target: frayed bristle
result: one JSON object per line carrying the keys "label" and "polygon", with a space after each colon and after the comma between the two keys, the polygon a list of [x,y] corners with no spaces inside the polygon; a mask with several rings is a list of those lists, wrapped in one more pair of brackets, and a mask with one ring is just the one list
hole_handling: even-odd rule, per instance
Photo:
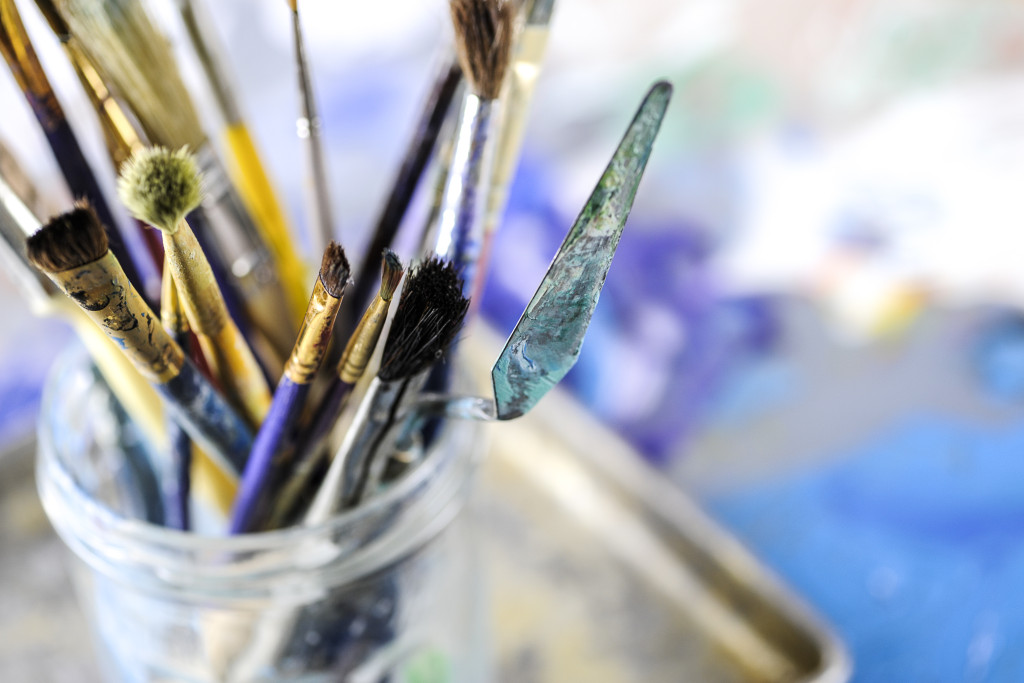
{"label": "frayed bristle", "polygon": [[384,348],[378,377],[385,382],[407,378],[420,373],[442,357],[461,326],[468,307],[468,300],[462,296],[462,282],[453,265],[432,257],[412,271],[405,284]]}
{"label": "frayed bristle", "polygon": [[162,147],[153,147],[138,151],[123,164],[118,184],[118,193],[123,203],[135,217],[163,231],[174,233],[180,220],[199,205],[202,199],[201,176],[194,158],[185,147],[174,152]]}
{"label": "frayed bristle", "polygon": [[157,29],[146,8],[147,3],[136,0],[57,0],[57,7],[76,39],[85,49],[103,80],[111,85],[126,102],[139,121],[151,142],[176,148],[185,145],[197,150],[207,140],[190,94],[183,81],[169,40]]}
{"label": "frayed bristle", "polygon": [[341,299],[349,279],[350,267],[343,248],[336,241],[331,241],[324,252],[319,276],[320,280],[330,296]]}
{"label": "frayed bristle", "polygon": [[516,14],[516,3],[511,0],[451,0],[450,9],[455,30],[456,46],[460,64],[474,93],[483,99],[494,100],[499,96],[509,61]]}
{"label": "frayed bristle", "polygon": [[404,274],[404,269],[400,259],[396,253],[390,249],[385,248],[383,252],[382,261],[382,277],[379,291],[379,295],[382,300],[387,301],[391,300]]}
{"label": "frayed bristle", "polygon": [[94,211],[86,202],[80,202],[73,210],[51,218],[49,222],[27,240],[27,256],[34,265],[45,272],[55,273],[83,266],[101,258],[108,252],[108,239],[105,231]]}

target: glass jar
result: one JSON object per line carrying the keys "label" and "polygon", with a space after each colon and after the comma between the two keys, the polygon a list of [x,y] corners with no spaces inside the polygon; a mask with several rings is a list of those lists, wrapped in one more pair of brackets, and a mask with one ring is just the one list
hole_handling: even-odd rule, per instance
{"label": "glass jar", "polygon": [[131,518],[145,513],[145,504],[123,495],[125,449],[140,447],[131,424],[119,419],[102,398],[106,389],[80,351],[59,361],[47,384],[39,426],[38,487],[53,526],[75,555],[76,592],[94,633],[100,663],[110,681],[301,681],[478,682],[489,680],[485,614],[478,559],[470,522],[461,512],[472,483],[477,457],[481,454],[479,426],[468,422],[452,422],[423,461],[388,489],[361,506],[320,525],[232,537],[215,537],[175,531]]}

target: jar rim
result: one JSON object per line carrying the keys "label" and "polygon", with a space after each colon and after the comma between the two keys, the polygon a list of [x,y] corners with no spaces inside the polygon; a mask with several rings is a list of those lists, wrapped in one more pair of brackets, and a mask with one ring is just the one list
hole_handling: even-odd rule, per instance
{"label": "jar rim", "polygon": [[[471,422],[447,423],[435,442],[444,447],[430,449],[419,464],[398,481],[356,508],[343,511],[319,523],[245,534],[220,536],[171,529],[121,515],[91,497],[78,482],[59,451],[54,435],[55,394],[61,372],[69,373],[81,368],[86,357],[80,347],[77,354],[62,358],[54,368],[44,390],[38,433],[37,485],[49,518],[65,541],[79,557],[117,573],[119,565],[110,563],[112,555],[123,555],[130,548],[144,551],[127,564],[146,565],[153,572],[161,565],[186,564],[199,575],[223,576],[225,565],[213,559],[196,563],[195,555],[208,558],[276,553],[279,561],[261,564],[258,569],[262,574],[295,570],[295,560],[282,550],[306,548],[323,540],[368,537],[365,543],[356,544],[345,557],[331,559],[333,572],[365,560],[364,551],[378,550],[388,534],[411,530],[426,538],[438,530],[430,516],[451,517],[463,502],[465,489],[479,457],[473,436],[480,426]],[[393,539],[397,546],[384,553],[390,558],[400,551],[409,552],[418,541],[414,532],[409,538]],[[427,520],[429,529],[417,529],[409,524],[390,524],[397,518],[408,520],[420,513]],[[389,526],[384,534],[376,535],[377,524]],[[303,565],[304,570],[323,568]]]}

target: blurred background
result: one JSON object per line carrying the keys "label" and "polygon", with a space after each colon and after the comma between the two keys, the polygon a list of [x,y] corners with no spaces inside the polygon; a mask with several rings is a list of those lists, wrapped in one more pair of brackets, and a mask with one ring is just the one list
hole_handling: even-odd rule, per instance
{"label": "blurred background", "polygon": [[[500,335],[509,333],[651,82],[668,78],[677,89],[577,367],[566,380],[575,396],[669,478],[694,496],[832,624],[852,651],[856,681],[1024,681],[1024,416],[1024,230],[1024,5],[1006,0],[645,0],[559,0],[505,224],[499,233],[482,310]],[[341,236],[347,250],[362,248],[451,29],[442,0],[394,0],[381,6],[307,0],[302,11],[323,116]],[[208,3],[226,47],[246,113],[292,216],[303,223],[302,156],[294,132],[298,106],[287,7],[277,0],[223,0]],[[0,343],[0,441],[13,447],[31,442],[44,374],[72,334],[60,324],[35,319],[5,284]],[[56,212],[69,200],[40,131],[8,72],[0,73],[0,140],[30,171]],[[19,2],[26,25],[90,156],[113,186],[96,120],[58,46],[31,3]],[[46,635],[0,618],[0,659],[45,644]],[[171,2],[153,0],[150,7],[178,46],[188,75],[197,73]],[[59,556],[56,545],[29,559],[41,594]],[[12,614],[42,603],[27,594],[4,598]],[[4,490],[0,510],[12,511],[30,491]],[[210,103],[197,78],[192,80],[198,101]],[[0,525],[29,523],[3,513]]]}

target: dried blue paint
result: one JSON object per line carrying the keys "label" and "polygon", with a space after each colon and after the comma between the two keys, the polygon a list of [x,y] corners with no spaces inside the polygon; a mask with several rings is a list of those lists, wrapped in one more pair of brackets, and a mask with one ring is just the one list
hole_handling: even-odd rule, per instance
{"label": "dried blue paint", "polygon": [[492,370],[492,379],[499,420],[511,419],[527,413],[568,371],[576,361],[645,167],[672,93],[671,84],[659,82],[649,91],[593,193],[563,243]]}

